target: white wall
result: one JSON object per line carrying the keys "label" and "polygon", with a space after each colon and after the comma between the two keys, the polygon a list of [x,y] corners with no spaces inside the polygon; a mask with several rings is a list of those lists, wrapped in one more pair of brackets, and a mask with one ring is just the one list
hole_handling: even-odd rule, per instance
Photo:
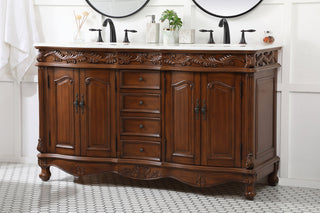
{"label": "white wall", "polygon": [[[277,42],[283,43],[282,67],[279,73],[278,92],[278,151],[281,158],[280,171],[280,184],[320,187],[320,157],[318,153],[320,149],[320,115],[318,111],[320,107],[320,73],[317,66],[320,49],[320,29],[317,25],[320,21],[320,0],[264,0],[262,4],[248,14],[237,18],[229,19],[231,31],[232,43],[238,43],[240,39],[240,29],[255,28],[258,32],[247,35],[247,43],[254,43],[261,42],[264,30],[272,30]],[[21,84],[17,84],[7,78],[0,79],[0,160],[15,161],[36,162],[36,149],[38,134],[38,105],[36,73],[34,68],[29,73],[26,78]],[[151,0],[147,7],[138,13],[130,17],[122,19],[114,19],[118,41],[122,41],[124,36],[123,29],[137,29],[139,33],[130,35],[130,41],[134,43],[144,42],[145,15],[154,14],[159,18],[162,11],[166,9],[175,9],[183,19],[185,28],[193,28],[197,30],[203,28],[215,30],[215,41],[219,44],[222,40],[222,29],[218,27],[219,18],[210,16],[200,10],[189,0]],[[84,28],[101,27],[101,17],[87,6],[85,0],[35,0],[36,14],[43,42],[55,42],[72,41],[74,27],[73,10],[80,12],[86,10],[90,11],[90,16]],[[196,37],[197,43],[206,43],[208,38],[207,34],[197,32]],[[86,39],[93,39],[96,35],[91,32],[86,32]]]}

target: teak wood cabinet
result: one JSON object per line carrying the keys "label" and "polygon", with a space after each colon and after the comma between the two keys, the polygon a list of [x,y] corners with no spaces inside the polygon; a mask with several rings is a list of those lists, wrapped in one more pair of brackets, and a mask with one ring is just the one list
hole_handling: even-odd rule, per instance
{"label": "teak wood cabinet", "polygon": [[269,48],[253,51],[197,51],[175,50],[75,48],[38,46],[39,86],[40,118],[40,136],[38,144],[39,165],[42,169],[40,178],[45,181],[50,179],[50,166],[56,166],[77,177],[104,172],[114,172],[127,177],[147,180],[170,177],[193,186],[206,187],[229,182],[241,182],[245,184],[245,196],[250,200],[256,195],[254,186],[257,180],[267,176],[270,185],[277,185],[279,160],[276,154],[276,84],[278,64],[278,48]]}

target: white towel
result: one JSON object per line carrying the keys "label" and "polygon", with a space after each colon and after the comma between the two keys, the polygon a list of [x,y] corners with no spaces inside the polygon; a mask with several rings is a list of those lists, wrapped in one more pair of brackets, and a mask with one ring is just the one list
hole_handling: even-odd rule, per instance
{"label": "white towel", "polygon": [[5,69],[8,64],[9,56],[9,46],[6,42],[5,44],[5,37],[4,39],[5,33],[5,26],[6,16],[7,0],[0,0],[0,72],[1,70],[0,75],[2,75],[3,74]]}
{"label": "white towel", "polygon": [[[39,38],[36,23],[33,5],[33,0],[1,0],[1,2],[6,2],[5,20],[4,29],[4,44],[1,44],[1,49],[3,45],[5,49],[1,51],[1,59],[3,58],[3,62],[1,61],[0,68],[6,66],[5,62],[7,61],[8,66],[12,76],[19,82],[21,80],[32,64],[37,53],[32,44],[39,42]],[[6,58],[6,54],[10,53]],[[1,5],[5,3],[1,3]],[[7,47],[9,51],[6,49]]]}

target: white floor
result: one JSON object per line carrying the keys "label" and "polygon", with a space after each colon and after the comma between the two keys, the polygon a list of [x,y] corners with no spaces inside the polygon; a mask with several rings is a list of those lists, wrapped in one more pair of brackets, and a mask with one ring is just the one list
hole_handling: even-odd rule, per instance
{"label": "white floor", "polygon": [[254,201],[246,201],[243,195],[243,184],[228,184],[206,189],[200,189],[187,186],[174,180],[168,179],[153,181],[138,181],[125,178],[112,174],[88,177],[84,178],[84,184],[74,183],[72,176],[65,173],[58,169],[51,167],[52,178],[47,182],[43,182],[37,177],[40,170],[37,166],[28,164],[0,163],[0,212],[95,212],[178,212],[291,212],[302,212],[311,213],[320,212],[320,189],[313,189],[282,186],[272,187],[264,185],[257,185],[257,195]]}

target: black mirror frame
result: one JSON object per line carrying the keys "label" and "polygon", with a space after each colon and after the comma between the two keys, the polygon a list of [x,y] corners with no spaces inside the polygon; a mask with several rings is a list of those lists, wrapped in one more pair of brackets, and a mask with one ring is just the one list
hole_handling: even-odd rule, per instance
{"label": "black mirror frame", "polygon": [[237,15],[229,16],[224,16],[218,15],[208,11],[199,5],[196,1],[197,0],[192,0],[195,4],[195,5],[208,14],[214,16],[221,18],[232,18],[240,16],[245,14],[251,11],[259,5],[263,0],[261,0],[254,6],[250,9],[244,12]]}
{"label": "black mirror frame", "polygon": [[112,18],[123,18],[133,15],[141,10],[148,4],[150,0],[146,0],[146,1],[142,6],[132,13],[128,14],[129,15],[119,16],[112,16],[104,13],[99,10],[90,3],[90,0],[86,0],[86,1],[90,7],[96,11],[97,12],[104,16]]}

